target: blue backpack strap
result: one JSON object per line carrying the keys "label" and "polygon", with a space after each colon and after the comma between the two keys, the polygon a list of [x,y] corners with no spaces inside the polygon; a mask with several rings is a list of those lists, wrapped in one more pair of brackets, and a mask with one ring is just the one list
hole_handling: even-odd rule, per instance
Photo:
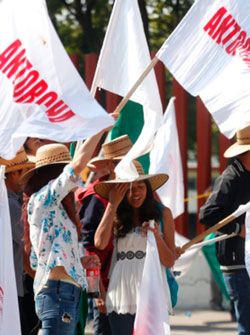
{"label": "blue backpack strap", "polygon": [[165,233],[164,232],[164,228],[163,215],[163,210],[165,207],[162,203],[158,202],[157,201],[156,205],[160,212],[160,222],[161,232]]}
{"label": "blue backpack strap", "polygon": [[[179,286],[171,269],[167,268],[166,269],[166,274],[169,287],[171,296],[172,307],[175,307],[177,303],[178,297],[178,292]],[[163,209],[166,207],[161,203],[157,202],[157,207],[160,211],[160,224],[161,230],[164,234],[164,228],[163,213]]]}

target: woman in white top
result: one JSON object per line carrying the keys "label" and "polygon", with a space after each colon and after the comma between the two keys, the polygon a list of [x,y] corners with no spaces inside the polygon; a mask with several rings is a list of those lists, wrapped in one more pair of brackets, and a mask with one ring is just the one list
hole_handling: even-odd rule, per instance
{"label": "woman in white top", "polygon": [[[146,251],[146,233],[147,229],[152,230],[156,239],[159,254],[161,263],[167,267],[172,267],[175,260],[174,227],[171,212],[168,208],[161,209],[154,198],[153,192],[164,183],[169,178],[166,174],[150,175],[144,175],[142,168],[138,162],[135,163],[140,176],[137,180],[132,183],[128,183],[120,180],[107,181],[96,185],[95,191],[105,198],[108,198],[109,202],[95,236],[95,244],[97,248],[101,249],[105,248],[113,231],[116,239],[116,262],[112,272],[106,298],[106,305],[110,324],[112,331],[112,335],[132,335],[137,303],[138,294],[140,286]],[[159,224],[157,223],[154,229],[149,227],[148,221],[153,220],[158,223],[162,217],[164,224],[164,234],[160,233]]]}
{"label": "woman in white top", "polygon": [[29,225],[29,233],[31,244],[31,266],[36,272],[34,282],[35,301],[37,314],[42,323],[42,328],[39,334],[48,335],[74,335],[79,314],[79,307],[81,292],[86,289],[87,284],[83,266],[90,266],[99,261],[92,256],[84,257],[82,246],[78,243],[80,232],[80,222],[75,210],[74,191],[79,185],[81,179],[79,175],[89,160],[103,132],[102,132],[83,142],[72,162],[67,147],[62,144],[50,144],[40,147],[36,154],[35,168],[31,170],[23,176],[23,180],[26,184],[25,192],[29,199],[27,206],[27,218]]}

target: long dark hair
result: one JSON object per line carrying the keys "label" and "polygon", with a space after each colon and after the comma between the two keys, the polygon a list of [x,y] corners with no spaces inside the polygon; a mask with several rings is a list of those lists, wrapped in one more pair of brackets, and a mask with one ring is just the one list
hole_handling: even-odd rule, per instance
{"label": "long dark hair", "polygon": [[[119,206],[118,206],[116,218],[116,222],[114,230],[116,237],[123,237],[132,230],[134,226],[133,217],[134,212],[134,208],[130,205],[127,199],[127,196],[125,196]],[[143,203],[139,209],[139,221],[141,226],[143,222],[151,220],[159,221],[161,216],[160,208],[157,206],[157,202],[154,198],[153,192],[150,184],[148,180],[144,180],[147,190],[146,197]]]}
{"label": "long dark hair", "polygon": [[[29,255],[31,245],[29,235],[29,228],[27,210],[28,203],[31,196],[38,191],[52,180],[57,178],[62,172],[65,165],[65,163],[61,163],[63,164],[58,164],[50,165],[42,167],[35,171],[31,178],[29,180],[25,187],[24,194],[23,208],[23,212],[22,216],[24,224],[24,232],[25,250]],[[81,225],[79,217],[76,214],[75,203],[74,198],[74,194],[75,193],[71,192],[62,200],[62,204],[66,212],[70,219],[75,225],[77,229],[78,237],[80,239],[81,229]]]}

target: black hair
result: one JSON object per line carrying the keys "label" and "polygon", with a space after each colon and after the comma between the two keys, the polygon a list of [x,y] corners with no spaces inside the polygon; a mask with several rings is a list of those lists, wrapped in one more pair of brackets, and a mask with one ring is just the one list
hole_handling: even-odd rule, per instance
{"label": "black hair", "polygon": [[37,169],[35,169],[34,173],[31,177],[27,183],[25,187],[25,193],[29,196],[30,196],[34,193],[38,192],[41,188],[48,184],[51,180],[55,179],[60,175],[63,170],[65,163],[61,163],[59,164],[53,164],[41,167]]}
{"label": "black hair", "polygon": [[[116,219],[117,221],[115,225],[115,233],[116,237],[124,237],[127,233],[131,231],[134,226],[133,217],[134,212],[134,208],[130,205],[127,199],[127,196],[125,196],[119,206],[118,206]],[[143,222],[151,220],[159,221],[161,217],[161,212],[154,197],[150,182],[148,180],[144,180],[147,190],[146,197],[143,203],[139,209],[139,221],[141,226]]]}

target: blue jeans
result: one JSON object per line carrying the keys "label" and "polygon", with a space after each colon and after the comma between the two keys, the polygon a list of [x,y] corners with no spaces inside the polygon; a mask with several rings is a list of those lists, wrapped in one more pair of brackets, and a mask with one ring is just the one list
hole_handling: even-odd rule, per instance
{"label": "blue jeans", "polygon": [[230,273],[223,273],[224,279],[225,279],[225,283],[229,293],[231,301],[234,303],[236,319],[238,324],[238,335],[250,335],[250,280],[247,271],[244,269]]}
{"label": "blue jeans", "polygon": [[80,304],[81,288],[78,287],[70,283],[54,280],[48,280],[46,284],[38,294],[35,299],[36,312],[39,318],[42,322],[42,327],[38,335],[74,335],[79,316],[79,308]]}

